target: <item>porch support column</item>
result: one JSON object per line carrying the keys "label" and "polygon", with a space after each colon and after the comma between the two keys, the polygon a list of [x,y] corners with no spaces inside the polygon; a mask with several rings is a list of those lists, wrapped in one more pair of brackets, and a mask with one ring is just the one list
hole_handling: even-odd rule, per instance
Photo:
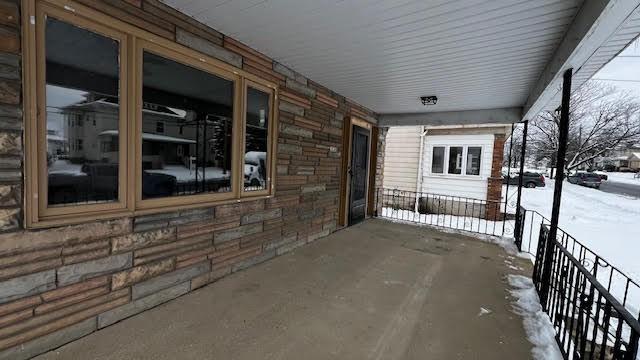
{"label": "porch support column", "polygon": [[521,218],[521,199],[523,183],[524,171],[524,165],[525,161],[527,140],[528,126],[528,120],[524,120],[523,123],[524,123],[522,145],[520,157],[520,163],[518,183],[517,196],[516,213],[515,230],[514,237],[516,240],[516,245],[521,252],[522,234],[522,227],[523,225],[520,220]]}
{"label": "porch support column", "polygon": [[556,159],[556,175],[550,227],[546,244],[541,289],[541,304],[546,307],[549,290],[554,247],[553,245],[557,238],[563,181],[565,176],[564,171],[569,125],[569,121],[571,86],[572,75],[573,69],[571,68],[564,72],[563,78],[562,97],[559,131],[558,149]]}

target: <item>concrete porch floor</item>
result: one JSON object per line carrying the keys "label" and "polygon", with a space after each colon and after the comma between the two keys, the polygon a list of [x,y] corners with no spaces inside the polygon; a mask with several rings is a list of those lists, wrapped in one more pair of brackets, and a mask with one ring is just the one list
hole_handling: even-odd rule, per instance
{"label": "concrete porch floor", "polygon": [[[393,223],[381,220],[370,220],[338,232],[288,254],[230,276],[194,292],[92,334],[39,357],[38,359],[370,359],[531,359],[531,344],[526,340],[521,318],[512,312],[505,274],[518,273],[505,264],[508,255],[500,247],[464,236],[440,232],[429,228]],[[529,275],[531,266],[524,260],[512,259],[513,263],[525,269],[522,274]],[[480,315],[481,307],[490,310],[489,314]]]}

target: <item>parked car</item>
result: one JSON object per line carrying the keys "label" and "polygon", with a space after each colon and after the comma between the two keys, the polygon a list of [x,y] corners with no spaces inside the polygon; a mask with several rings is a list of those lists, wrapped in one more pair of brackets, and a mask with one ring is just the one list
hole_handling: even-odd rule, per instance
{"label": "parked car", "polygon": [[599,189],[602,181],[601,177],[597,173],[581,172],[577,172],[568,176],[568,180],[570,183],[588,187],[592,187],[596,189]]}
{"label": "parked car", "polygon": [[606,173],[599,171],[594,171],[596,172],[592,172],[597,175],[602,179],[600,180],[607,181],[608,179],[608,175]]}
{"label": "parked car", "polygon": [[[528,188],[545,187],[545,179],[543,175],[538,173],[530,172],[523,172],[523,186]],[[518,185],[519,181],[518,174],[513,174],[512,177],[508,178],[505,176],[503,176],[503,184]]]}

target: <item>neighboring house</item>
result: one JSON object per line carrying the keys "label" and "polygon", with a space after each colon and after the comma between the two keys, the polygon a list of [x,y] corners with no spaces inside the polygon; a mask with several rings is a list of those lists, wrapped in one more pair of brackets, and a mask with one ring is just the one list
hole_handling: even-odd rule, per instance
{"label": "neighboring house", "polygon": [[[384,172],[384,188],[422,193],[422,198],[432,195],[442,195],[481,200],[492,203],[499,202],[501,198],[501,175],[502,153],[505,139],[511,129],[502,125],[488,125],[479,127],[423,126],[391,127],[387,133]],[[425,207],[429,204],[422,199],[422,204],[414,204],[421,212],[428,211]],[[451,208],[444,211],[455,213]],[[499,155],[494,157],[494,150]]]}
{"label": "neighboring house", "polygon": [[640,144],[636,144],[626,147],[621,147],[613,150],[605,156],[598,158],[595,163],[596,167],[601,168],[609,169],[617,171],[640,171]]}

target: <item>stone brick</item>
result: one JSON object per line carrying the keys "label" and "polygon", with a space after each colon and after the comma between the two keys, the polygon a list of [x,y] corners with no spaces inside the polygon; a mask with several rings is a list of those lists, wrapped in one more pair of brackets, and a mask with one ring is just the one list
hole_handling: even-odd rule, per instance
{"label": "stone brick", "polygon": [[21,202],[21,189],[20,185],[16,184],[0,184],[0,206],[4,207],[11,206],[19,205]]}
{"label": "stone brick", "polygon": [[113,275],[112,278],[112,289],[116,290],[125,287],[170,271],[175,267],[175,259],[166,259],[158,262],[137,266],[133,268]]}
{"label": "stone brick", "polygon": [[0,234],[0,253],[22,249],[43,248],[48,246],[59,245],[72,241],[76,243],[86,241],[113,236],[117,236],[130,231],[131,222],[129,218],[104,221],[97,221],[79,225],[75,225],[37,231],[24,231]]}
{"label": "stone brick", "polygon": [[14,312],[33,307],[41,303],[42,299],[38,296],[33,296],[25,298],[11,302],[0,305],[0,317]]}
{"label": "stone brick", "polygon": [[313,136],[313,132],[310,130],[305,129],[294,125],[282,124],[280,126],[280,133],[303,137],[307,138],[311,138]]}
{"label": "stone brick", "polygon": [[259,212],[251,213],[243,216],[241,220],[241,224],[247,224],[259,222],[266,220],[278,218],[282,216],[282,209],[278,208],[273,209]]}
{"label": "stone brick", "polygon": [[297,145],[279,143],[278,145],[278,149],[279,153],[288,154],[294,154],[301,155],[302,153],[302,147]]}
{"label": "stone brick", "polygon": [[152,244],[156,244],[175,239],[176,233],[175,228],[167,228],[158,230],[129,234],[113,238],[111,242],[112,246],[112,253],[128,251],[144,247]]}
{"label": "stone brick", "polygon": [[252,257],[241,261],[234,264],[231,271],[234,272],[245,269],[268,260],[276,256],[276,250],[269,250],[271,251],[266,251],[257,256]]}
{"label": "stone brick", "polygon": [[33,310],[29,308],[0,317],[0,328],[4,327],[17,322],[23,321],[32,317],[33,315]]}
{"label": "stone brick", "polygon": [[39,315],[60,309],[98,296],[107,294],[109,290],[106,286],[91,289],[69,296],[59,299],[55,301],[45,303],[40,305],[34,309],[35,315]]}
{"label": "stone brick", "polygon": [[242,68],[242,57],[226,49],[207,40],[190,33],[180,28],[176,28],[176,41],[181,44],[221,60],[239,68]]}
{"label": "stone brick", "polygon": [[132,299],[135,300],[145,297],[151,294],[184,282],[209,271],[210,269],[210,263],[207,261],[193,266],[180,269],[167,274],[156,277],[141,283],[136,284],[132,288]]}
{"label": "stone brick", "polygon": [[21,212],[19,208],[11,208],[7,209],[0,209],[0,231],[8,231],[18,229],[20,226]]}
{"label": "stone brick", "polygon": [[214,244],[218,244],[241,238],[244,236],[261,232],[263,229],[263,223],[257,223],[255,224],[251,224],[245,225],[235,228],[223,231],[214,233]]}
{"label": "stone brick", "polygon": [[0,351],[0,360],[16,360],[29,359],[50,350],[58,347],[87,335],[97,329],[96,318],[90,318],[62,329],[51,334],[40,337],[35,340],[21,344],[17,346]]}
{"label": "stone brick", "polygon": [[17,5],[11,1],[1,0],[0,3],[0,24],[12,27],[19,27],[19,10]]}
{"label": "stone brick", "polygon": [[18,31],[13,29],[5,28],[0,28],[0,51],[5,52],[17,54],[20,52],[20,35]]}
{"label": "stone brick", "polygon": [[59,285],[66,285],[86,279],[121,270],[131,267],[133,258],[132,253],[124,253],[126,254],[114,255],[109,257],[76,264],[63,266],[57,270],[57,277]]}
{"label": "stone brick", "polygon": [[49,302],[76,294],[85,291],[99,287],[105,287],[109,282],[109,278],[106,276],[102,277],[96,278],[72,285],[71,285],[46,292],[41,294],[41,298],[45,301]]}
{"label": "stone brick", "polygon": [[190,292],[190,283],[187,281],[171,287],[170,287],[134,301],[122,306],[113,309],[103,313],[98,316],[98,328],[102,328],[156,306]]}
{"label": "stone brick", "polygon": [[3,303],[11,301],[30,295],[36,294],[54,288],[55,286],[56,277],[55,270],[50,270],[18,277],[0,283],[0,303]]}
{"label": "stone brick", "polygon": [[290,113],[301,116],[304,116],[305,109],[303,107],[287,102],[281,100],[279,103],[278,108],[281,111]]}
{"label": "stone brick", "polygon": [[286,87],[293,90],[303,94],[309,97],[314,98],[316,97],[316,90],[313,89],[309,87],[304,84],[292,79],[287,79],[286,82]]}
{"label": "stone brick", "polygon": [[310,185],[302,186],[301,191],[303,194],[308,193],[321,192],[326,190],[326,184],[319,184],[317,185]]}
{"label": "stone brick", "polygon": [[276,249],[276,253],[278,256],[291,251],[297,248],[306,244],[306,241],[303,239],[288,243],[279,247]]}
{"label": "stone brick", "polygon": [[20,104],[20,96],[21,92],[20,85],[17,81],[9,81],[5,80],[0,82],[0,102],[8,104]]}
{"label": "stone brick", "polygon": [[[0,343],[0,348],[10,347],[66,327],[92,317],[93,322],[95,323],[95,315],[124,304],[128,302],[128,291],[122,291],[117,293],[112,293],[104,297],[96,298],[84,303],[73,305],[64,309],[58,313],[52,313],[42,316],[32,318],[24,322],[16,324],[0,329],[2,336]],[[8,338],[5,334],[11,334]]]}
{"label": "stone brick", "polygon": [[7,53],[0,53],[0,78],[10,79],[17,80],[21,79],[20,70],[20,57],[21,56]]}
{"label": "stone brick", "polygon": [[295,79],[296,76],[294,71],[284,65],[274,61],[273,66],[273,70],[289,78],[294,79]]}

